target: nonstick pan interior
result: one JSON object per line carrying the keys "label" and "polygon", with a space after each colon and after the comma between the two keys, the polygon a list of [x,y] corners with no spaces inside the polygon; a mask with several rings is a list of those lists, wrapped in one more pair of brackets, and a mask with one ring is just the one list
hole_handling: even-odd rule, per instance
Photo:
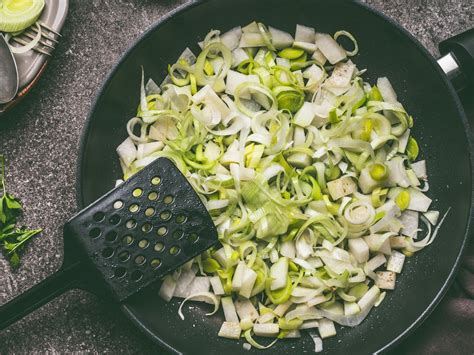
{"label": "nonstick pan interior", "polygon": [[[359,69],[368,68],[367,76],[373,84],[378,76],[388,76],[402,103],[415,120],[414,135],[418,140],[423,158],[427,159],[432,207],[444,213],[451,206],[451,211],[436,240],[432,245],[408,260],[403,272],[398,279],[396,290],[388,293],[382,305],[372,311],[366,320],[356,328],[338,328],[337,336],[324,341],[324,352],[338,353],[372,353],[394,343],[427,316],[444,293],[467,237],[471,211],[472,171],[468,131],[459,101],[429,53],[405,31],[384,17],[359,4],[345,1],[283,0],[215,0],[192,5],[171,15],[144,35],[115,68],[102,90],[92,111],[84,135],[78,173],[78,200],[81,208],[113,187],[115,181],[121,174],[114,148],[126,137],[125,123],[134,115],[139,99],[140,74],[143,67],[147,76],[160,83],[165,76],[168,63],[173,63],[186,46],[197,51],[197,44],[210,29],[227,30],[237,25],[244,25],[255,19],[293,33],[297,23],[313,26],[318,31],[331,33],[343,29],[352,33],[358,40],[360,52],[353,60]],[[223,318],[222,313],[209,318],[204,316],[209,305],[192,304],[183,322],[177,315],[177,301],[166,304],[158,297],[156,289],[150,289],[129,300],[123,308],[129,317],[151,337],[169,349],[185,353],[226,354],[243,352],[242,341],[238,342],[216,337]],[[272,353],[299,353],[315,351],[310,337],[305,334],[301,339],[280,341],[271,349]]]}

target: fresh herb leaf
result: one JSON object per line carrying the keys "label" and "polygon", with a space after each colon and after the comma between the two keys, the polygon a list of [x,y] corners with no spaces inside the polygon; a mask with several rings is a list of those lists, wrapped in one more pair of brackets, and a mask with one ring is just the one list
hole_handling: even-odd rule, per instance
{"label": "fresh herb leaf", "polygon": [[19,266],[20,262],[20,258],[18,254],[18,253],[14,252],[10,257],[10,263],[13,268],[17,268]]}
{"label": "fresh herb leaf", "polygon": [[15,198],[7,193],[5,196],[5,199],[7,207],[12,210],[21,210],[22,208],[20,201]]}
{"label": "fresh herb leaf", "polygon": [[13,268],[17,268],[20,264],[20,257],[19,252],[31,238],[41,232],[41,229],[30,230],[23,227],[19,228],[16,225],[18,218],[22,212],[22,205],[19,199],[16,198],[6,191],[5,176],[5,161],[3,155],[0,155],[0,240],[0,248],[9,260],[10,264]]}

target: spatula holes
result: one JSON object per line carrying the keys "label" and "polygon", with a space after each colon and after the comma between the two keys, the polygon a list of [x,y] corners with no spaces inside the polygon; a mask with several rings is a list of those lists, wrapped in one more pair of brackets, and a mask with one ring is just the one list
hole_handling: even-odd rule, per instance
{"label": "spatula holes", "polygon": [[157,258],[155,258],[151,260],[150,264],[153,269],[157,269],[161,264],[161,260]]}
{"label": "spatula holes", "polygon": [[93,215],[93,220],[96,222],[100,222],[104,219],[105,215],[103,212],[98,212]]}
{"label": "spatula holes", "polygon": [[117,268],[116,268],[114,272],[114,276],[120,278],[124,277],[126,274],[126,269],[123,267],[119,267]]}
{"label": "spatula holes", "polygon": [[96,239],[94,238],[98,238],[101,234],[101,230],[98,228],[92,228],[89,233],[89,235],[90,237]]}
{"label": "spatula holes", "polygon": [[115,201],[113,205],[114,209],[119,209],[123,207],[123,201],[119,200]]}
{"label": "spatula holes", "polygon": [[134,203],[135,204],[131,204],[129,207],[129,211],[132,213],[136,213],[138,212],[140,208],[139,205]]}
{"label": "spatula holes", "polygon": [[134,261],[136,265],[142,265],[146,262],[146,258],[142,255],[137,255],[139,256],[135,257]]}
{"label": "spatula holes", "polygon": [[174,197],[171,195],[167,195],[166,197],[165,195],[163,202],[166,204],[170,204],[174,201]]}
{"label": "spatula holes", "polygon": [[181,239],[184,235],[183,231],[179,230],[175,230],[173,233],[173,238],[177,240]]}
{"label": "spatula holes", "polygon": [[132,193],[133,197],[140,197],[142,195],[143,191],[141,188],[135,188]]}
{"label": "spatula holes", "polygon": [[135,228],[137,224],[137,222],[133,219],[131,219],[126,222],[126,228],[131,229]]}
{"label": "spatula holes", "polygon": [[162,179],[158,176],[156,176],[151,179],[151,183],[154,185],[156,185],[160,184],[161,180]]}
{"label": "spatula holes", "polygon": [[172,246],[170,249],[170,254],[173,255],[177,255],[180,251],[181,250],[180,247],[176,246]]}
{"label": "spatula holes", "polygon": [[185,215],[181,214],[177,216],[176,219],[176,223],[181,224],[185,223],[187,218],[186,217]]}
{"label": "spatula holes", "polygon": [[109,247],[102,250],[102,255],[104,258],[108,258],[112,257],[113,253],[114,255],[114,250],[111,248]]}
{"label": "spatula holes", "polygon": [[123,244],[127,246],[131,245],[133,243],[134,239],[132,236],[128,235],[126,237],[125,235],[122,239]]}
{"label": "spatula holes", "polygon": [[142,249],[146,249],[149,245],[149,241],[147,239],[143,239],[139,241],[138,246]]}
{"label": "spatula holes", "polygon": [[171,212],[169,211],[164,211],[160,213],[160,218],[165,221],[169,220],[171,217]]}
{"label": "spatula holes", "polygon": [[109,219],[109,223],[113,225],[115,225],[119,224],[121,220],[120,216],[116,215],[112,215]]}
{"label": "spatula holes", "polygon": [[199,240],[199,236],[195,233],[191,233],[188,237],[189,242],[194,244],[195,243]]}
{"label": "spatula holes", "polygon": [[129,260],[130,258],[130,254],[126,251],[124,251],[118,254],[118,258],[120,262],[125,262]]}
{"label": "spatula holes", "polygon": [[160,227],[159,227],[157,231],[157,235],[161,237],[165,236],[167,233],[167,228],[163,226],[162,226]]}
{"label": "spatula holes", "polygon": [[152,229],[153,228],[151,224],[149,223],[144,223],[141,228],[142,232],[147,233],[149,233]]}
{"label": "spatula holes", "polygon": [[106,241],[110,242],[114,242],[117,238],[117,233],[114,231],[110,231],[106,234],[105,239]]}
{"label": "spatula holes", "polygon": [[154,250],[158,252],[162,252],[163,251],[165,247],[163,243],[159,242],[155,244],[154,249]]}
{"label": "spatula holes", "polygon": [[148,194],[148,198],[150,201],[154,201],[158,199],[158,193],[153,191]]}
{"label": "spatula holes", "polygon": [[143,277],[143,273],[141,271],[137,270],[135,270],[131,275],[131,279],[136,282],[140,281]]}
{"label": "spatula holes", "polygon": [[150,217],[154,215],[155,211],[154,208],[150,207],[145,210],[145,215],[146,217]]}

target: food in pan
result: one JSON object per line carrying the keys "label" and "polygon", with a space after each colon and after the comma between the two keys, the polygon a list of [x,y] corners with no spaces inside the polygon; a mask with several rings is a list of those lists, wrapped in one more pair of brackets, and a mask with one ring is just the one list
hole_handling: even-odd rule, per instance
{"label": "food in pan", "polygon": [[[351,60],[358,52],[357,40],[345,30],[334,34],[318,33],[311,27],[297,25],[295,36],[257,22],[222,33],[213,29],[199,45],[202,50],[197,57],[187,48],[176,63],[169,66],[169,75],[159,87],[152,79],[145,85],[142,77],[141,98],[137,113],[127,124],[128,138],[117,148],[125,180],[158,157],[166,157],[174,162],[198,192],[214,220],[222,246],[208,251],[165,278],[159,294],[163,299],[184,298],[178,314],[184,319],[182,308],[187,300],[207,302],[214,305],[214,315],[222,304],[225,319],[218,336],[234,339],[246,338],[245,347],[267,348],[279,339],[300,336],[300,330],[318,328],[320,338],[314,336],[318,349],[322,339],[336,335],[335,323],[353,327],[361,323],[372,309],[382,302],[388,290],[393,290],[406,258],[433,242],[447,211],[441,219],[438,211],[429,210],[432,201],[425,193],[429,189],[425,160],[418,160],[419,147],[411,132],[414,121],[404,108],[387,78],[379,78],[374,86],[363,80],[364,72]],[[273,337],[271,344],[261,345],[253,336]],[[337,41],[343,36],[352,44],[348,50]]]}

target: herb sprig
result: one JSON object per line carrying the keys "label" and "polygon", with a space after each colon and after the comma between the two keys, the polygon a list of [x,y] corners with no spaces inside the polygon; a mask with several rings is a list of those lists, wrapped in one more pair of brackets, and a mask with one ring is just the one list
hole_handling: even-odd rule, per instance
{"label": "herb sprig", "polygon": [[0,155],[0,232],[0,248],[6,258],[8,258],[10,263],[13,268],[17,268],[20,263],[19,251],[24,248],[24,247],[31,238],[41,232],[41,229],[36,229],[30,230],[25,227],[16,227],[18,219],[22,213],[23,209],[21,202],[6,191],[5,174],[5,160],[3,155]]}

